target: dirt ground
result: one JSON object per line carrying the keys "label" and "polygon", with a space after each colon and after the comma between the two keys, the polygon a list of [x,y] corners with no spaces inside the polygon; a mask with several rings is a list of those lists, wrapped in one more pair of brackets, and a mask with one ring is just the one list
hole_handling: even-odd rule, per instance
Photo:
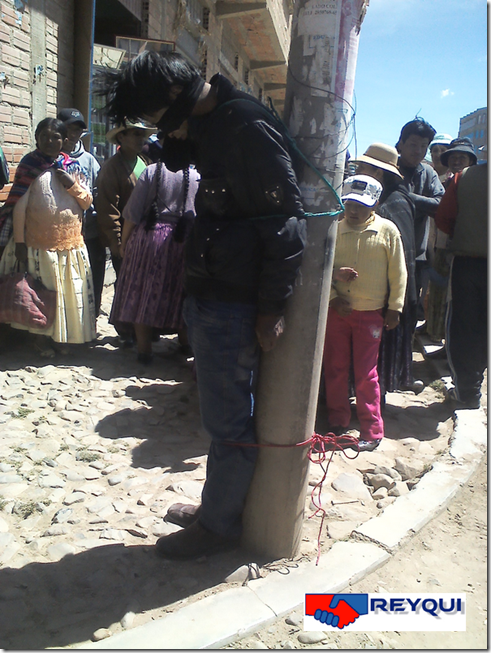
{"label": "dirt ground", "polygon": [[[286,623],[285,618],[245,639],[236,642],[226,648],[245,649],[266,648],[355,649],[365,648],[388,649],[487,649],[487,462],[483,461],[475,475],[458,494],[444,512],[425,527],[384,566],[346,590],[355,593],[390,592],[467,592],[467,632],[414,632],[328,633],[323,643],[312,645],[301,644],[296,637],[302,630]],[[300,610],[294,613],[297,619],[304,619]]]}
{"label": "dirt ground", "polygon": [[[22,547],[0,570],[0,622],[5,624],[0,645],[7,649],[42,649],[50,647],[80,647],[103,627],[108,635],[152,621],[202,598],[235,586],[224,579],[241,565],[257,562],[263,575],[278,573],[301,559],[316,559],[320,517],[306,519],[314,512],[307,497],[301,554],[297,559],[269,563],[241,550],[188,562],[166,561],[155,557],[153,545],[157,537],[151,527],[168,528],[163,519],[169,504],[189,499],[185,492],[176,494],[176,484],[201,484],[204,479],[208,440],[200,426],[197,391],[191,368],[193,362],[178,354],[176,338],[162,338],[156,346],[156,361],[148,369],[136,363],[136,351],[117,348],[113,343],[115,332],[107,322],[113,288],[107,287],[105,293],[97,343],[47,362],[90,382],[91,388],[82,397],[96,413],[96,423],[87,432],[87,452],[98,453],[105,467],[117,461],[120,472],[145,481],[156,498],[153,504],[136,505],[142,490],[105,486],[102,491],[116,503],[123,499],[130,504],[125,514],[95,519],[80,503],[74,524],[65,535],[42,536],[66,495],[76,489],[75,482],[67,480],[65,490],[28,531],[28,520],[3,512],[4,520]],[[470,607],[465,649],[485,646],[485,539],[486,518],[485,471],[481,470],[445,515],[430,524],[396,556],[389,565],[355,587],[352,591],[436,591],[467,591],[479,601]],[[323,495],[324,506],[337,496],[337,505],[332,506],[322,538],[323,553],[337,540],[344,539],[342,528],[351,530],[384,509],[376,500],[341,500],[329,483],[339,475],[347,474],[361,478],[378,464],[392,467],[397,457],[424,462],[423,474],[447,448],[453,427],[453,408],[444,401],[439,373],[415,351],[415,375],[427,384],[423,393],[390,393],[385,416],[386,437],[378,450],[349,461],[337,453],[330,468]],[[21,338],[4,343],[0,369],[36,378],[48,363],[34,356]],[[80,548],[76,534],[95,533],[97,528],[119,529],[131,519],[154,520],[143,540],[139,528],[121,542],[99,541],[91,548]],[[253,648],[259,637],[270,648],[280,648],[287,639],[296,648],[302,648],[293,629],[281,620],[253,638],[236,642],[234,648]],[[50,438],[58,440],[63,452],[55,461],[62,475],[76,428],[69,427],[49,409]],[[326,639],[326,648],[382,648],[375,635],[346,634]],[[384,635],[385,648],[434,648],[430,636],[421,645],[411,633]],[[46,546],[59,541],[76,549],[74,553],[55,560],[47,558]],[[23,421],[25,429],[16,436],[15,446],[34,439],[38,427],[28,425],[31,415]],[[78,461],[73,454],[68,471],[79,474],[94,473],[90,463]],[[316,430],[325,434],[326,414],[320,400]],[[101,402],[101,383],[112,383],[115,396]],[[69,384],[58,383],[49,372],[56,393],[72,392]],[[157,392],[163,383],[179,389],[163,396]],[[311,464],[311,487],[323,473]],[[35,535],[41,544],[38,552],[28,544]],[[463,640],[455,635],[450,644]]]}

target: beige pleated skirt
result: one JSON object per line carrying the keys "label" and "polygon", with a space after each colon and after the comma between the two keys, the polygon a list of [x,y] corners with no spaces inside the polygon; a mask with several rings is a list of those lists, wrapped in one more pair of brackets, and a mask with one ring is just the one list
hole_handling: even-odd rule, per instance
{"label": "beige pleated skirt", "polygon": [[[50,336],[55,342],[72,344],[89,342],[96,337],[95,320],[95,307],[92,276],[87,249],[83,247],[60,251],[47,251],[28,247],[27,271],[35,278],[40,279],[49,290],[55,290],[57,294],[56,313],[53,325],[45,329],[34,329],[15,323],[10,324],[14,328],[26,330],[32,333]],[[11,274],[19,269],[15,253],[15,243],[12,236],[0,261],[0,275]]]}

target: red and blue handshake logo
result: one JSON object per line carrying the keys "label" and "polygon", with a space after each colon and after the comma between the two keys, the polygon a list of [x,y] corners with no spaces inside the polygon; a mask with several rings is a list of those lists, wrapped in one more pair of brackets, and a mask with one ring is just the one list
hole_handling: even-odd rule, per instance
{"label": "red and blue handshake logo", "polygon": [[361,632],[374,631],[466,631],[465,593],[454,594],[446,593],[420,593],[354,594],[306,594],[305,601],[304,629],[327,631],[332,629],[349,630]]}

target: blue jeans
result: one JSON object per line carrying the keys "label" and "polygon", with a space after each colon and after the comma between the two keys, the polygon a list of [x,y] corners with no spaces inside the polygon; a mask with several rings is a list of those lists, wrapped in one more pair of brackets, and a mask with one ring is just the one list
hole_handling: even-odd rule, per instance
{"label": "blue jeans", "polygon": [[256,442],[254,422],[254,396],[259,358],[259,347],[255,333],[256,307],[251,305],[198,299],[189,295],[184,302],[184,317],[188,330],[188,336],[195,358],[202,422],[212,441],[208,455],[207,476],[202,495],[200,522],[207,530],[226,537],[239,537],[241,532],[241,516],[257,458],[257,449],[223,444],[224,441],[236,443],[252,443]]}

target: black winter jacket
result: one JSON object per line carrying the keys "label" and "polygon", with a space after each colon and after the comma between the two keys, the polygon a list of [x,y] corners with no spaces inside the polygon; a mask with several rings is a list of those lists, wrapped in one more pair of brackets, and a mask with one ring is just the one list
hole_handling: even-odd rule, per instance
{"label": "black winter jacket", "polygon": [[[306,225],[299,191],[291,160],[283,139],[268,110],[253,97],[236,90],[228,80],[216,74],[211,81],[217,92],[218,105],[210,114],[189,119],[188,137],[192,145],[191,156],[202,176],[196,199],[196,219],[186,245],[186,290],[188,294],[204,299],[255,304],[261,314],[282,314],[287,297],[291,295],[306,241]],[[180,143],[172,143],[174,149]]]}

